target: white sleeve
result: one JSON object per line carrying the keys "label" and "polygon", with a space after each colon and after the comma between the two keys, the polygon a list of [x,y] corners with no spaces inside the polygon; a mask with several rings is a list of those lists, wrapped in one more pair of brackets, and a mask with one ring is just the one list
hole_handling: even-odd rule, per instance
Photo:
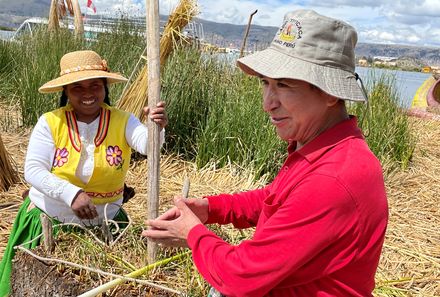
{"label": "white sleeve", "polygon": [[37,190],[47,197],[54,199],[62,200],[70,207],[74,197],[81,188],[74,185],[65,180],[58,177],[51,172],[55,148],[53,137],[45,117],[41,115],[31,134],[27,150],[24,172],[25,180]]}
{"label": "white sleeve", "polygon": [[[148,155],[147,154],[148,130],[146,125],[140,122],[138,118],[131,114],[128,121],[126,128],[126,140],[130,147],[134,148],[138,152],[144,155]],[[160,146],[162,147],[165,137],[165,129],[162,129],[160,133]]]}

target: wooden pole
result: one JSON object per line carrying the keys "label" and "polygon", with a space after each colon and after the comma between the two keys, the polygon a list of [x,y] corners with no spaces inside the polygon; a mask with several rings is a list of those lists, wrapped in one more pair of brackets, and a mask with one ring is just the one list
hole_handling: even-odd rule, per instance
{"label": "wooden pole", "polygon": [[249,17],[248,23],[247,26],[243,40],[242,45],[240,51],[240,58],[243,57],[244,53],[244,49],[245,49],[246,42],[250,28],[252,19],[255,14],[256,14],[258,10],[255,10]]}
{"label": "wooden pole", "polygon": [[78,0],[72,0],[73,9],[74,13],[74,19],[75,33],[75,37],[80,38],[78,37],[82,37],[84,33],[84,29],[82,15],[80,7]]}
{"label": "wooden pole", "polygon": [[49,253],[53,251],[55,247],[54,241],[53,238],[53,230],[52,223],[48,216],[44,213],[41,213],[40,217],[41,225],[42,223],[43,241],[43,245],[45,250]]}
{"label": "wooden pole", "polygon": [[[147,43],[148,95],[148,105],[150,109],[155,108],[160,98],[160,45],[159,18],[159,4],[158,0],[147,0]],[[159,196],[159,175],[160,156],[159,133],[159,126],[152,121],[148,120],[148,165],[148,218],[153,219],[158,216]],[[148,259],[149,263],[156,263],[157,245],[150,240],[148,242]]]}

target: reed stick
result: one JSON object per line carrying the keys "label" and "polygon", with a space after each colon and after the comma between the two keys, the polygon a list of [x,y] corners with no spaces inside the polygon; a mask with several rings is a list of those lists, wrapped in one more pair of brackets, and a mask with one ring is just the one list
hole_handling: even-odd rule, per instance
{"label": "reed stick", "polygon": [[[173,261],[181,259],[186,256],[190,254],[190,252],[185,252],[175,256],[159,261],[139,269],[130,273],[126,275],[126,277],[135,278],[140,276],[158,267],[166,264]],[[91,297],[96,296],[108,290],[125,281],[125,279],[119,278],[103,284],[93,289],[78,296],[79,297]]]}

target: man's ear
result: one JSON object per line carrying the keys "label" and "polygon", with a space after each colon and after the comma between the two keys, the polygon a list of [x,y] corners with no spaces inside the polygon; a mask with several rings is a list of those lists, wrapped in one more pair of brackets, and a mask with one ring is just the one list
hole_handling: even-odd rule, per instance
{"label": "man's ear", "polygon": [[337,105],[341,99],[338,98],[329,94],[325,94],[327,95],[326,101],[327,99],[327,106],[330,107]]}

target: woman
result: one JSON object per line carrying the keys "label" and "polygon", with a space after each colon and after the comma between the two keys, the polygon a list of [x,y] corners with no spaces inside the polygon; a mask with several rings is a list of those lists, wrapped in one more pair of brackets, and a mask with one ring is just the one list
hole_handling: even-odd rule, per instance
{"label": "woman", "polygon": [[[61,71],[59,77],[44,84],[39,90],[42,93],[62,92],[60,99],[60,108],[47,113],[40,117],[30,137],[25,164],[25,179],[31,186],[29,193],[19,211],[10,235],[9,241],[0,266],[0,296],[8,295],[10,287],[11,262],[15,253],[13,247],[33,239],[41,233],[40,213],[44,213],[59,222],[78,223],[84,225],[99,225],[103,223],[105,206],[108,202],[106,217],[120,221],[127,218],[121,209],[123,201],[124,181],[130,163],[131,147],[142,154],[146,154],[147,142],[147,128],[133,115],[110,106],[107,85],[127,81],[122,75],[109,72],[106,62],[94,51],[76,51],[64,55],[60,62]],[[168,121],[164,102],[160,102],[150,113],[147,107],[143,110],[156,123],[160,126],[162,144],[164,137],[163,128],[167,125]],[[32,248],[39,244],[35,241],[27,247]]]}

